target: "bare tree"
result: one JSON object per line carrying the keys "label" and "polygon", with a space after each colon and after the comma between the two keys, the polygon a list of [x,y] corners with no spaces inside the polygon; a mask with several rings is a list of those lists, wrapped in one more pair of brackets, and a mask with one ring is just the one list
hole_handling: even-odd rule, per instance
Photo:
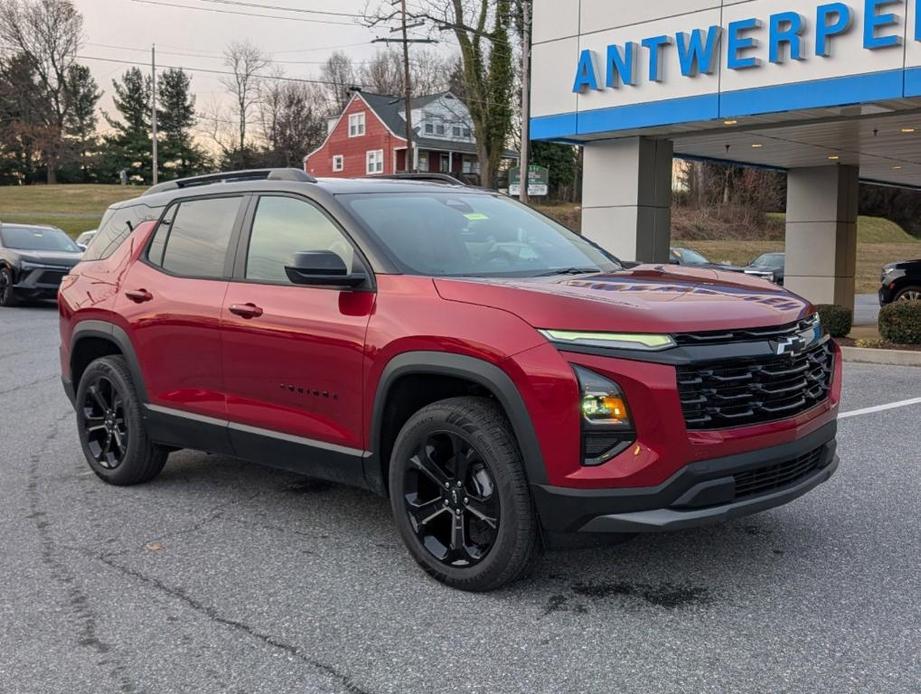
{"label": "bare tree", "polygon": [[[418,96],[449,91],[450,75],[456,56],[447,57],[434,50],[428,49],[415,49],[413,53],[414,57],[411,63],[412,71],[412,90],[414,96]],[[388,49],[379,51],[359,71],[359,80],[364,88],[375,93],[387,95],[402,95],[404,91],[404,82],[403,59],[399,51]]]}
{"label": "bare tree", "polygon": [[[440,31],[452,31],[459,45],[461,56],[463,97],[470,111],[476,137],[481,176],[484,185],[494,185],[499,164],[510,137],[513,122],[515,69],[509,31],[517,14],[518,0],[417,0],[411,14],[413,19],[424,20]],[[372,12],[366,7],[365,16],[369,24],[378,25],[392,14],[387,0],[369,0],[369,5],[378,5],[377,10]]]}
{"label": "bare tree", "polygon": [[306,154],[321,144],[326,133],[326,119],[322,89],[312,84],[291,82],[272,84],[265,89],[266,93],[261,105],[261,113],[267,149],[265,156],[268,163],[273,166],[301,167]]}
{"label": "bare tree", "polygon": [[345,108],[352,96],[351,91],[357,80],[354,66],[350,57],[342,51],[335,51],[321,69],[322,79],[328,83],[328,95],[330,112],[339,113]]}
{"label": "bare tree", "polygon": [[65,148],[64,135],[65,125],[71,101],[68,97],[68,71],[75,62],[77,53],[82,41],[83,19],[70,0],[0,0],[0,38],[28,59],[49,102],[48,136],[43,146],[49,184],[57,181],[57,170]]}
{"label": "bare tree", "polygon": [[224,62],[233,75],[221,79],[222,83],[233,97],[238,125],[238,138],[237,142],[240,165],[246,162],[246,140],[250,114],[258,103],[260,96],[260,87],[264,72],[271,63],[261,50],[248,40],[232,42],[224,51]]}

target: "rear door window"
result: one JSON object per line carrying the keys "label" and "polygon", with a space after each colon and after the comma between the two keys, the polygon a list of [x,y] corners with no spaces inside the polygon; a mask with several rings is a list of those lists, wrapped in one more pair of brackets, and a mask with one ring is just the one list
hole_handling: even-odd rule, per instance
{"label": "rear door window", "polygon": [[[242,198],[238,196],[183,201],[178,206],[170,223],[161,225],[148,252],[150,262],[160,265],[166,272],[181,276],[206,279],[224,278],[227,255]],[[162,256],[159,248],[162,241]]]}

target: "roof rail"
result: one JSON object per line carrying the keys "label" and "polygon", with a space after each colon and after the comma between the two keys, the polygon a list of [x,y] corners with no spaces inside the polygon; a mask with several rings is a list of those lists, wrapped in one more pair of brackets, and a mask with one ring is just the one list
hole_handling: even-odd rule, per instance
{"label": "roof rail", "polygon": [[368,176],[364,178],[374,179],[395,180],[407,180],[424,182],[439,183],[454,185],[467,186],[468,184],[461,180],[449,174],[443,173],[397,173],[393,174]]}
{"label": "roof rail", "polygon": [[168,181],[151,187],[143,195],[148,195],[187,188],[222,183],[259,180],[316,183],[316,179],[300,169],[294,168],[280,168],[276,169],[258,169],[216,173]]}

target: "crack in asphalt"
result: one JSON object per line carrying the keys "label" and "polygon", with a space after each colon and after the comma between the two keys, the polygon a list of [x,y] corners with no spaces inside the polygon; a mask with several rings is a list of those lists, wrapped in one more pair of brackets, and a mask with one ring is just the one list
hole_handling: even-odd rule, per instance
{"label": "crack in asphalt", "polygon": [[60,377],[57,373],[53,375],[48,376],[23,384],[18,385],[8,389],[0,390],[0,395],[6,395],[18,392],[28,388],[44,384]]}
{"label": "crack in asphalt", "polygon": [[189,525],[165,533],[148,540],[145,543],[159,542],[194,533],[202,529],[211,523],[221,519],[229,508],[242,503],[253,500],[267,493],[266,491],[259,491],[245,497],[232,499],[217,505],[208,511],[198,520]]}
{"label": "crack in asphalt", "polygon": [[[77,623],[76,637],[79,646],[91,649],[103,657],[98,665],[111,665],[116,656],[115,647],[99,638],[96,615],[90,604],[88,594],[80,587],[77,576],[64,561],[50,530],[51,526],[39,492],[39,480],[38,469],[52,442],[59,435],[61,424],[73,416],[68,412],[52,421],[49,432],[44,436],[39,447],[30,457],[26,488],[30,512],[28,518],[33,520],[39,537],[40,556],[52,579],[61,585],[68,600],[68,610]],[[118,682],[121,691],[127,694],[142,691],[126,674],[127,668],[116,663],[109,671],[111,677]]]}
{"label": "crack in asphalt", "polygon": [[305,663],[340,683],[349,694],[371,694],[370,690],[365,689],[355,682],[351,676],[341,672],[333,666],[318,660],[305,653],[298,647],[270,634],[265,633],[244,622],[223,616],[212,606],[204,604],[188,594],[184,589],[169,586],[159,579],[145,574],[137,570],[114,561],[111,554],[96,555],[96,559],[113,569],[179,601],[213,622],[244,633]]}

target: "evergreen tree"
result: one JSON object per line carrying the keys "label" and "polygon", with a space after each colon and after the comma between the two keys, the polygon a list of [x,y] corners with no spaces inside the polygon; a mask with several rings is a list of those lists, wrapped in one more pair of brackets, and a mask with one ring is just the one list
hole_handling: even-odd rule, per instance
{"label": "evergreen tree", "polygon": [[202,171],[206,165],[206,157],[203,151],[194,144],[191,131],[197,120],[195,113],[195,97],[190,93],[191,77],[181,69],[169,69],[160,76],[158,83],[158,131],[162,136],[162,143],[160,147],[160,157],[163,169],[172,172],[178,177],[194,175]]}
{"label": "evergreen tree", "polygon": [[30,59],[25,54],[16,54],[8,58],[0,58],[0,180],[12,183],[32,183],[38,178],[43,161],[44,144],[49,135],[47,124],[51,106]]}
{"label": "evergreen tree", "polygon": [[88,183],[92,178],[90,167],[91,158],[95,152],[97,143],[96,132],[97,121],[96,107],[102,94],[92,76],[89,68],[83,65],[75,64],[68,69],[66,80],[66,93],[67,105],[63,131],[71,139],[80,167],[82,180]]}
{"label": "evergreen tree", "polygon": [[106,119],[115,132],[106,139],[109,151],[107,175],[115,178],[122,169],[126,170],[130,179],[141,178],[146,184],[152,181],[152,151],[150,108],[151,100],[151,79],[135,67],[126,71],[120,80],[113,80],[114,91],[113,102],[121,117],[119,121],[106,114]]}

